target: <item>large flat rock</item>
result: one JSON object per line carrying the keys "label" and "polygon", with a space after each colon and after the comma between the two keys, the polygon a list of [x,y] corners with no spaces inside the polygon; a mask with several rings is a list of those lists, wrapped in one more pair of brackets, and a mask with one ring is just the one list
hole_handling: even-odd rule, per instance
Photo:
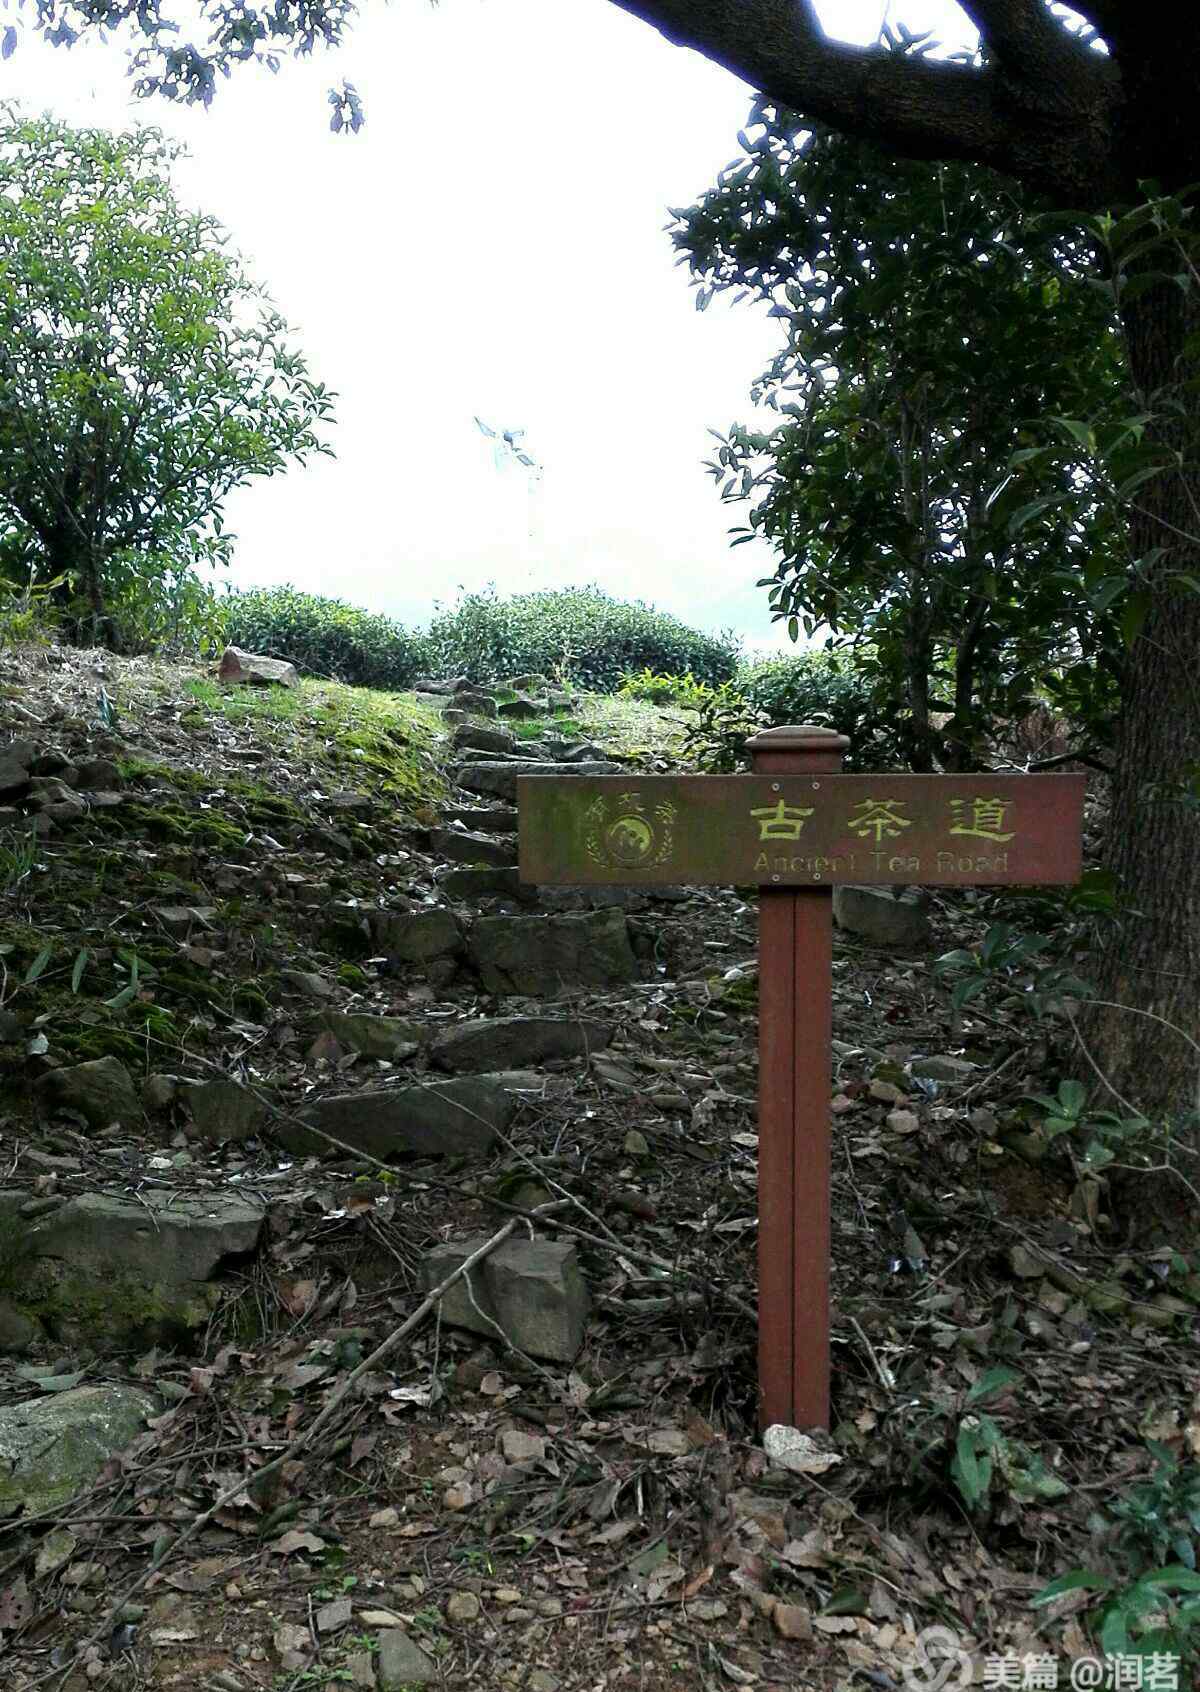
{"label": "large flat rock", "polygon": [[48,1213],[26,1221],[19,1212],[28,1195],[20,1190],[0,1192],[0,1245],[18,1270],[1,1289],[21,1314],[62,1342],[84,1344],[102,1352],[184,1335],[206,1320],[219,1294],[212,1280],[232,1263],[247,1260],[258,1247],[264,1216],[263,1208],[239,1196],[172,1193],[149,1188],[137,1200],[111,1192],[74,1195]]}
{"label": "large flat rock", "polygon": [[0,1408],[0,1515],[6,1515],[12,1507],[34,1514],[62,1506],[93,1482],[109,1458],[124,1449],[143,1431],[148,1417],[156,1413],[154,1401],[146,1394],[124,1386],[105,1384],[81,1387],[24,1404]]}
{"label": "large flat rock", "polygon": [[476,1018],[447,1028],[436,1036],[431,1049],[434,1062],[449,1070],[477,1072],[521,1068],[550,1060],[580,1057],[607,1047],[612,1037],[612,1028],[595,1020],[516,1016],[504,1018]]}
{"label": "large flat rock", "polygon": [[[312,1103],[301,1114],[306,1121],[350,1147],[383,1160],[399,1155],[484,1155],[492,1150],[497,1133],[507,1127],[516,1103],[498,1083],[481,1077],[460,1077],[424,1084],[331,1096]],[[292,1151],[327,1155],[336,1149],[296,1122],[281,1122],[275,1136]]]}
{"label": "large flat rock", "polygon": [[511,994],[533,997],[554,997],[584,988],[612,988],[636,979],[638,971],[624,914],[618,909],[557,916],[485,916],[477,919],[470,932],[468,952],[486,990],[500,995]]}
{"label": "large flat rock", "polygon": [[112,1194],[88,1193],[73,1197],[55,1211],[31,1224],[26,1237],[39,1258],[51,1257],[97,1275],[130,1275],[151,1283],[178,1286],[210,1279],[224,1259],[246,1257],[256,1249],[264,1218],[263,1208],[239,1197],[223,1195],[183,1195],[150,1190],[135,1200]]}

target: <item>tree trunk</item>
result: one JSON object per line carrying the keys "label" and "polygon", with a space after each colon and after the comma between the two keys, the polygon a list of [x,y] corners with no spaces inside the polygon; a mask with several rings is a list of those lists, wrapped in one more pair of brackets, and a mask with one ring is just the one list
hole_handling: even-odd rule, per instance
{"label": "tree trunk", "polygon": [[[1149,611],[1129,654],[1112,797],[1112,822],[1105,856],[1130,907],[1101,953],[1097,997],[1129,1008],[1094,1007],[1087,1024],[1091,1052],[1116,1093],[1142,1113],[1183,1127],[1200,1102],[1200,1052],[1190,1042],[1200,1040],[1200,793],[1186,784],[1200,768],[1200,593],[1177,580],[1181,571],[1200,579],[1200,423],[1193,394],[1182,395],[1180,384],[1196,371],[1186,342],[1200,330],[1200,298],[1172,284],[1140,294],[1124,313],[1128,352],[1139,401],[1162,416],[1159,439],[1184,462],[1143,485],[1134,495],[1132,538],[1135,559],[1164,549],[1144,573],[1150,596]],[[1162,401],[1173,397],[1187,401],[1177,410],[1162,411]],[[1197,1168],[1182,1169],[1197,1187]],[[1200,1147],[1194,1120],[1189,1142]]]}

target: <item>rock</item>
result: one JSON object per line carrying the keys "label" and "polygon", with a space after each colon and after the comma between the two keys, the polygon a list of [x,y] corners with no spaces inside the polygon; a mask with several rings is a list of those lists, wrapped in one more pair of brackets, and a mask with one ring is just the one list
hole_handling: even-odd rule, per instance
{"label": "rock", "polygon": [[77,767],[75,784],[78,789],[87,792],[114,792],[122,787],[122,778],[117,764],[110,759],[99,757],[82,761]]}
{"label": "rock", "polygon": [[471,930],[468,951],[487,991],[549,998],[580,987],[615,987],[636,979],[637,969],[625,917],[618,909],[573,915],[553,916],[486,916],[478,919]]}
{"label": "rock", "polygon": [[501,1449],[506,1462],[512,1464],[543,1460],[546,1450],[546,1441],[544,1437],[529,1434],[517,1429],[507,1429],[501,1433]]}
{"label": "rock", "polygon": [[[227,1258],[248,1258],[257,1247],[264,1216],[263,1208],[240,1198],[218,1193],[197,1195],[147,1188],[138,1202],[113,1193],[78,1193],[24,1230],[23,1246],[35,1260],[54,1259],[75,1270],[84,1270],[98,1279],[132,1277],[147,1285],[176,1287],[209,1280]],[[0,1202],[6,1209],[13,1195],[0,1192]]]}
{"label": "rock", "polygon": [[538,887],[538,902],[551,914],[567,912],[610,908],[631,911],[644,910],[647,904],[647,894],[659,890],[617,885],[586,887],[556,886]]}
{"label": "rock", "polygon": [[28,789],[32,768],[38,751],[33,743],[25,739],[14,739],[4,745],[0,745],[0,793],[6,797],[21,797]]}
{"label": "rock", "polygon": [[502,702],[498,707],[498,715],[509,720],[531,720],[549,714],[549,706],[526,696],[519,696],[514,699]]}
{"label": "rock", "polygon": [[418,912],[374,911],[370,913],[370,930],[373,940],[391,956],[404,963],[426,964],[435,959],[458,956],[463,950],[462,932],[457,916],[450,910],[443,907]]}
{"label": "rock", "polygon": [[117,1120],[132,1128],[139,1120],[141,1113],[134,1083],[126,1067],[115,1057],[106,1057],[49,1071],[36,1081],[34,1091],[43,1106],[54,1109],[63,1108],[78,1111],[93,1128],[103,1128]]}
{"label": "rock", "polygon": [[0,1354],[22,1354],[28,1351],[40,1334],[39,1326],[15,1304],[6,1298],[0,1297]]}
{"label": "rock", "polygon": [[933,1055],[913,1058],[909,1070],[914,1078],[953,1083],[965,1081],[977,1072],[977,1065],[967,1060],[947,1055]]}
{"label": "rock", "polygon": [[472,751],[495,754],[514,752],[516,745],[516,738],[511,732],[498,727],[492,728],[480,725],[465,725],[456,729],[451,741],[452,748],[457,751]]}
{"label": "rock", "polygon": [[468,688],[472,685],[466,677],[447,679],[438,679],[426,677],[419,677],[412,683],[412,691],[434,695],[450,695],[460,688]]}
{"label": "rock", "polygon": [[317,973],[293,970],[282,970],[280,974],[281,983],[294,992],[314,1000],[328,1000],[334,997],[335,991],[333,984]]}
{"label": "rock", "polygon": [[216,1144],[241,1142],[257,1135],[266,1125],[269,1113],[257,1097],[234,1080],[222,1078],[185,1085],[183,1090],[195,1129],[200,1136]]}
{"label": "rock", "polygon": [[927,943],[931,935],[931,924],[925,911],[913,899],[897,898],[886,887],[835,886],[833,890],[833,917],[840,928],[877,944],[915,948]]}
{"label": "rock", "polygon": [[[366,1689],[370,1692],[376,1687],[376,1683],[371,1652],[364,1651],[350,1654],[345,1659],[345,1669],[352,1686]],[[237,1685],[241,1692],[241,1681]]]}
{"label": "rock", "polygon": [[332,1035],[343,1049],[371,1058],[397,1062],[416,1054],[426,1036],[427,1028],[423,1024],[405,1019],[359,1013],[343,1013],[328,1011],[320,1018],[320,1026]]}
{"label": "rock", "polygon": [[595,1021],[518,1016],[493,1019],[476,1018],[445,1029],[435,1037],[431,1049],[433,1060],[444,1069],[475,1072],[500,1069],[517,1069],[552,1059],[575,1058],[604,1049],[612,1038],[612,1028]]}
{"label": "rock", "polygon": [[480,1597],[472,1591],[460,1591],[451,1595],[446,1605],[446,1620],[452,1624],[461,1625],[471,1623],[479,1618],[482,1609]]}
{"label": "rock", "polygon": [[234,646],[228,646],[223,653],[218,672],[219,679],[225,682],[267,686],[277,685],[292,688],[300,687],[300,678],[296,667],[289,661],[248,653]]}
{"label": "rock", "polygon": [[[520,1350],[532,1356],[563,1362],[573,1361],[583,1342],[589,1299],[574,1244],[512,1237],[490,1254],[470,1274],[472,1300],[463,1279],[451,1285],[442,1300],[442,1320],[497,1340],[502,1333]],[[427,1253],[422,1266],[423,1286],[428,1292],[484,1242],[487,1236],[439,1245]]]}
{"label": "rock", "polygon": [[487,808],[452,808],[443,812],[446,823],[461,823],[464,828],[472,832],[510,834],[516,833],[519,825],[518,811],[514,808],[496,806]]}
{"label": "rock", "polygon": [[[497,1083],[479,1076],[385,1090],[375,1089],[324,1098],[305,1107],[302,1118],[359,1151],[384,1159],[399,1153],[426,1155],[484,1155],[493,1148],[496,1132],[508,1127],[516,1102]],[[274,1131],[277,1139],[295,1152],[328,1154],[333,1148],[295,1122],[280,1122]]]}
{"label": "rock", "polygon": [[791,1640],[810,1640],[813,1635],[812,1614],[807,1606],[785,1603],[777,1600],[771,1612],[773,1623],[778,1633],[784,1638]]}
{"label": "rock", "polygon": [[38,776],[31,779],[25,801],[29,808],[39,811],[61,803],[75,806],[80,815],[85,808],[83,801],[66,783],[57,777]]}
{"label": "rock", "polygon": [[142,1107],[150,1115],[166,1109],[175,1102],[179,1092],[179,1077],[163,1072],[156,1072],[149,1075],[143,1083],[141,1094]]}
{"label": "rock", "polygon": [[441,828],[430,831],[430,849],[448,860],[462,864],[501,867],[515,866],[517,862],[517,849],[515,844],[499,840],[487,834],[475,834],[451,828]]}
{"label": "rock", "polygon": [[109,1384],[79,1387],[25,1404],[0,1408],[0,1515],[14,1506],[35,1514],[63,1506],[93,1481],[110,1457],[122,1450],[142,1432],[147,1418],[156,1413],[154,1401],[146,1394],[127,1387]]}
{"label": "rock", "polygon": [[461,900],[475,900],[488,897],[505,897],[529,903],[537,903],[538,889],[521,882],[518,867],[507,867],[462,868],[449,871],[439,876],[437,884],[440,891],[448,897]]}
{"label": "rock", "polygon": [[475,761],[459,767],[456,777],[459,785],[468,791],[497,797],[511,804],[516,802],[516,779],[521,775],[596,776],[621,772],[621,765],[605,760],[552,764],[535,760],[514,759],[515,760]]}
{"label": "rock", "polygon": [[308,830],[307,843],[310,850],[347,860],[355,855],[353,842],[343,833],[330,827],[317,823]]}
{"label": "rock", "polygon": [[384,1629],[379,1635],[378,1668],[378,1685],[381,1692],[406,1692],[410,1687],[424,1684],[438,1678],[438,1672],[433,1661],[419,1645],[400,1629]]}
{"label": "rock", "polygon": [[218,914],[216,906],[155,906],[152,912],[167,929],[176,934],[185,934],[198,924],[204,927],[209,927]]}
{"label": "rock", "polygon": [[460,726],[470,722],[470,713],[452,706],[446,706],[442,712],[443,722],[448,727]]}
{"label": "rock", "polygon": [[232,1259],[245,1259],[257,1248],[264,1211],[239,1197],[192,1195],[150,1188],[136,1201],[116,1194],[82,1193],[32,1221],[21,1218],[22,1191],[0,1192],[0,1237],[9,1239],[21,1265],[20,1285],[10,1299],[27,1317],[40,1319],[58,1341],[109,1351],[181,1338],[210,1317],[216,1290],[207,1284]]}
{"label": "rock", "polygon": [[568,763],[587,761],[604,760],[604,751],[588,741],[571,742],[551,739],[547,741],[547,750],[551,758],[557,761]]}
{"label": "rock", "polygon": [[454,695],[453,702],[449,709],[468,712],[469,716],[488,718],[495,718],[497,713],[496,700],[490,695],[482,692],[470,690],[461,690]]}
{"label": "rock", "polygon": [[539,691],[547,685],[547,680],[542,674],[528,673],[504,679],[499,685],[503,690],[519,694],[527,694]]}

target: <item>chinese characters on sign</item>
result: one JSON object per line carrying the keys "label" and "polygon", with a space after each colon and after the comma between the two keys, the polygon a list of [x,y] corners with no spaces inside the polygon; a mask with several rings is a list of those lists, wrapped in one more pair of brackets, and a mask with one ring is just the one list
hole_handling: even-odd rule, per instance
{"label": "chinese characters on sign", "polygon": [[[904,841],[904,831],[914,827],[914,818],[906,814],[912,802],[901,798],[867,796],[854,803],[834,824],[866,844],[862,869],[866,876],[873,869],[908,869],[916,878],[923,868],[920,856],[901,853],[885,847],[887,842]],[[944,800],[944,835],[966,837],[1004,846],[1015,838],[1015,830],[1005,826],[1013,802],[996,795],[976,793]],[[758,826],[759,842],[799,842],[806,824],[817,812],[817,806],[789,805],[782,797],[772,805],[751,807],[749,815]],[[756,859],[755,870],[774,877],[786,870],[808,869],[815,879],[823,879],[823,873],[843,869],[854,874],[858,855],[852,852],[839,860],[818,854],[806,859],[774,860],[764,851]],[[939,868],[1003,874],[1008,869],[1007,852],[980,858],[948,845],[937,854]]]}

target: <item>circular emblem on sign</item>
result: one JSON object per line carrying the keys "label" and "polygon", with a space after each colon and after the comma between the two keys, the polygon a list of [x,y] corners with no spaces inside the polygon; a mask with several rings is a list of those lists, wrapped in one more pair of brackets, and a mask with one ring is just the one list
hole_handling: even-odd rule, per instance
{"label": "circular emblem on sign", "polygon": [[660,865],[670,858],[673,848],[673,828],[676,814],[675,807],[669,803],[661,803],[649,809],[636,791],[627,791],[611,798],[596,797],[587,808],[586,846],[590,857],[600,866],[637,871]]}
{"label": "circular emblem on sign", "polygon": [[609,825],[605,833],[604,842],[609,855],[618,863],[633,866],[641,865],[653,857],[655,843],[653,830],[644,816],[633,814],[619,817]]}

